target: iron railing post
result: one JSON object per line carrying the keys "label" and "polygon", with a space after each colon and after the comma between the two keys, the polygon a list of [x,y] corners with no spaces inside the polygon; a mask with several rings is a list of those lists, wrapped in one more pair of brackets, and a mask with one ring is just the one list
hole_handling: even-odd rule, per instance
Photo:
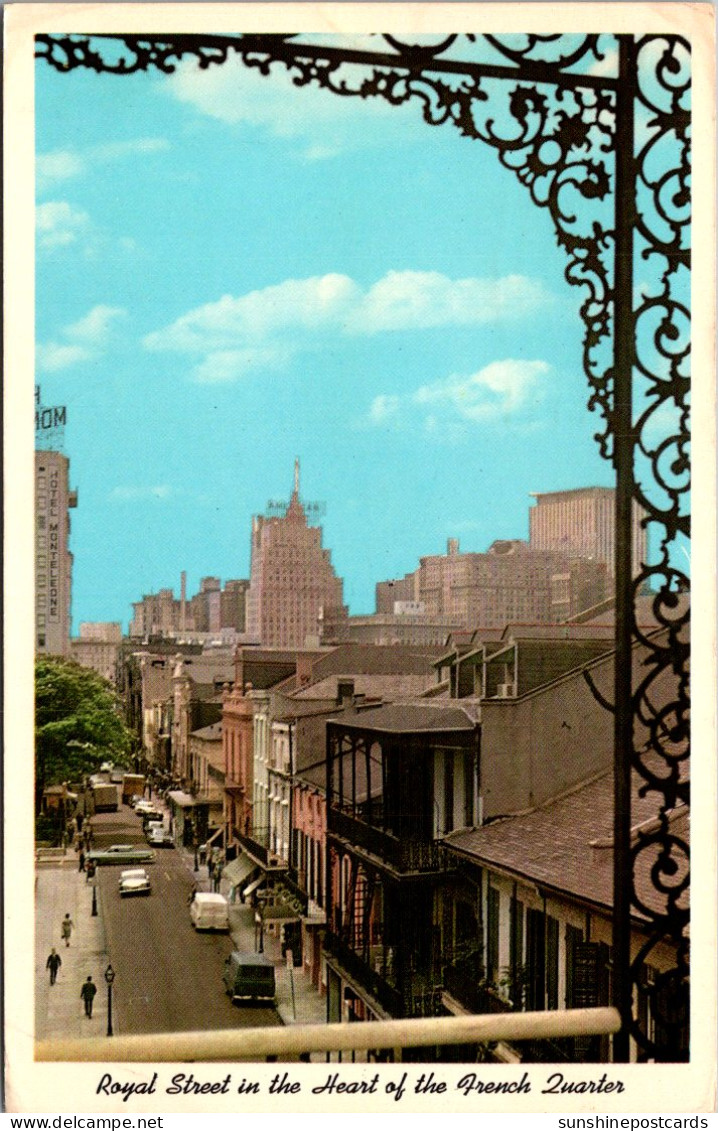
{"label": "iron railing post", "polygon": [[613,453],[616,476],[615,545],[616,623],[615,629],[614,718],[614,886],[612,980],[612,1000],[622,1019],[621,1031],[614,1036],[613,1059],[621,1063],[629,1060],[629,1029],[632,1006],[630,958],[630,914],[632,891],[630,858],[631,800],[630,792],[633,739],[632,668],[633,608],[632,559],[632,520],[634,485],[634,453],[632,407],[632,377],[634,354],[633,291],[633,232],[635,217],[634,103],[636,87],[636,65],[634,37],[621,35],[619,42],[619,83],[616,108],[615,261],[614,278],[614,366]]}

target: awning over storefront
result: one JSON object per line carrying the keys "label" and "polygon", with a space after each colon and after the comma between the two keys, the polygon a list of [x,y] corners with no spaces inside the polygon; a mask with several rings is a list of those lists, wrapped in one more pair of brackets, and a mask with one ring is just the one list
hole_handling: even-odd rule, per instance
{"label": "awning over storefront", "polygon": [[182,808],[189,808],[195,806],[195,799],[190,795],[180,790],[172,790],[167,793],[167,798],[176,805]]}
{"label": "awning over storefront", "polygon": [[262,874],[244,888],[242,894],[244,898],[250,895],[264,882],[266,878],[264,874]]}
{"label": "awning over storefront", "polygon": [[226,865],[224,869],[223,874],[230,884],[235,886],[242,883],[256,868],[256,864],[247,856],[242,852],[237,858]]}

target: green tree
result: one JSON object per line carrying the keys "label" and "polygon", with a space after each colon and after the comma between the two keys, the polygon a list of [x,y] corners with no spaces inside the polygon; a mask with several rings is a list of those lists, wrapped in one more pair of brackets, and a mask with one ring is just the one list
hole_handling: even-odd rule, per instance
{"label": "green tree", "polygon": [[35,707],[36,807],[39,812],[44,789],[50,785],[79,780],[95,769],[102,760],[109,759],[120,761],[131,751],[132,737],[122,718],[120,701],[109,683],[93,670],[59,657],[42,657],[35,661]]}

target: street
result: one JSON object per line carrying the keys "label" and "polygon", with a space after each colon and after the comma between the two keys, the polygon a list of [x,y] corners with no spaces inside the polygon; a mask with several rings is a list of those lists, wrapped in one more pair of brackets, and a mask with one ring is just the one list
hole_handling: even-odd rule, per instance
{"label": "street", "polygon": [[[113,1015],[118,1033],[131,1033],[204,1030],[237,1027],[277,1026],[282,1022],[273,1008],[233,1006],[225,993],[222,978],[224,960],[233,947],[228,934],[196,933],[190,923],[188,900],[195,879],[179,849],[158,848],[155,862],[146,866],[152,885],[151,895],[120,898],[118,886],[120,866],[104,866],[97,869],[99,910],[104,922],[109,957],[116,975],[113,990]],[[146,844],[140,819],[124,804],[118,813],[100,813],[93,816],[94,847],[101,849],[116,843]]]}

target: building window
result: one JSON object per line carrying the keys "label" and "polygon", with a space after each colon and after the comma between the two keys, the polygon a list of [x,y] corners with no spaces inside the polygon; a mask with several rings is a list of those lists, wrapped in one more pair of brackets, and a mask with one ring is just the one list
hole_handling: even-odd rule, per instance
{"label": "building window", "polygon": [[489,886],[487,892],[487,927],[486,950],[486,974],[488,982],[493,983],[497,982],[499,971],[499,930],[500,894],[498,890]]}
{"label": "building window", "polygon": [[511,900],[510,911],[510,960],[511,997],[515,1005],[522,1005],[523,990],[522,983],[524,920],[524,904],[514,895]]}
{"label": "building window", "polygon": [[566,965],[565,969],[566,985],[565,1005],[567,1009],[573,1008],[575,999],[575,984],[574,973],[575,949],[583,940],[583,931],[567,923],[565,939],[565,957]]}
{"label": "building window", "polygon": [[547,916],[546,923],[546,1007],[550,1010],[558,1009],[558,921],[551,916]]}
{"label": "building window", "polygon": [[546,941],[545,936],[545,917],[542,911],[529,908],[526,918],[526,1007],[529,1011],[534,1010],[543,1010],[545,1006]]}

